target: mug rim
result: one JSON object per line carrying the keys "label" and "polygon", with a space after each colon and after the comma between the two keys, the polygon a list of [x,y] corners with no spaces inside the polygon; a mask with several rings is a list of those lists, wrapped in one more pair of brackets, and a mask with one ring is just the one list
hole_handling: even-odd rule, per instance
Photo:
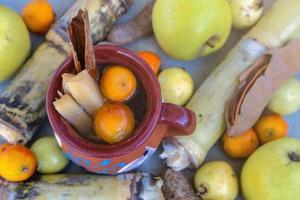
{"label": "mug rim", "polygon": [[[62,79],[61,75],[71,69],[72,71],[74,68],[74,64],[72,55],[68,56],[59,66],[54,72],[48,87],[46,98],[46,108],[49,121],[54,131],[62,142],[66,144],[70,148],[84,155],[105,158],[115,157],[127,154],[145,145],[145,143],[152,133],[158,122],[161,116],[162,100],[159,83],[157,78],[148,64],[134,52],[126,48],[113,45],[104,44],[94,46],[94,50],[97,64],[103,64],[110,61],[101,61],[98,55],[106,51],[112,55],[113,51],[115,55],[119,55],[115,58],[119,61],[126,58],[128,62],[134,64],[132,65],[125,66],[132,70],[142,84],[145,90],[147,102],[146,112],[141,123],[135,129],[131,137],[121,142],[114,144],[97,144],[83,137],[73,128],[71,124],[64,119],[54,108],[53,102],[57,96],[57,90],[61,91],[62,85]],[[111,59],[111,62],[116,62]],[[113,56],[107,56],[111,58]]]}

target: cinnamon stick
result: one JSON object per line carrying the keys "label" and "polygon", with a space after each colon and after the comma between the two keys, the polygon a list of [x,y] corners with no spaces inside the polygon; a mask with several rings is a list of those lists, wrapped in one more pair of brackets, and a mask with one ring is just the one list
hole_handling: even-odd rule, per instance
{"label": "cinnamon stick", "polygon": [[97,67],[93,48],[93,44],[91,34],[89,22],[88,14],[86,10],[79,9],[77,16],[76,16],[72,19],[70,24],[68,28],[69,37],[70,37],[72,53],[74,61],[76,71],[78,74],[81,70],[86,69],[94,80],[98,80],[97,79],[99,75],[99,71]]}

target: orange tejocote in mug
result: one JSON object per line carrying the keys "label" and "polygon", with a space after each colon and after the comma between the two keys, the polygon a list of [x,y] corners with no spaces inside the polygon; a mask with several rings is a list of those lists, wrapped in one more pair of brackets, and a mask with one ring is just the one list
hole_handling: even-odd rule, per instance
{"label": "orange tejocote in mug", "polygon": [[128,106],[124,104],[120,103],[108,103],[101,107],[97,112],[95,116],[94,123],[94,130],[96,134],[104,141],[110,144],[113,144],[121,141],[129,137],[132,133],[134,129],[135,121],[134,115]]}
{"label": "orange tejocote in mug", "polygon": [[106,68],[100,80],[100,85],[101,91],[105,97],[112,101],[117,102],[122,102],[127,100],[131,97],[132,97],[135,91],[137,86],[137,82],[134,74],[127,67],[121,66],[111,66]]}

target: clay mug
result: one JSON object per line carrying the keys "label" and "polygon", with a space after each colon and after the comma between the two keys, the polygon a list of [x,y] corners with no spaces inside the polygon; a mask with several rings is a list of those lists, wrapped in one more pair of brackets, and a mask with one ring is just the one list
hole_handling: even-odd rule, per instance
{"label": "clay mug", "polygon": [[54,108],[53,103],[57,97],[59,99],[58,91],[62,91],[62,73],[69,73],[74,71],[74,64],[71,56],[66,59],[58,68],[55,72],[49,86],[46,99],[46,105],[48,117],[58,142],[67,157],[77,164],[85,168],[91,172],[103,174],[114,174],[126,172],[136,168],[148,158],[152,155],[163,139],[165,137],[171,136],[192,134],[196,126],[196,118],[193,112],[183,107],[162,102],[159,83],[157,78],[147,63],[134,52],[124,48],[112,45],[100,45],[94,47],[97,65],[120,65],[128,67],[134,73],[145,93],[145,99],[138,103],[146,104],[143,118],[130,138],[115,144],[99,144],[91,141],[81,136]]}

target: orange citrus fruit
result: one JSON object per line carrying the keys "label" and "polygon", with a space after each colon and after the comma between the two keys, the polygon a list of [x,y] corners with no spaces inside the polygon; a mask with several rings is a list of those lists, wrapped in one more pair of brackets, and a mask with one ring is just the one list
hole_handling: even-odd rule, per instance
{"label": "orange citrus fruit", "polygon": [[123,66],[112,66],[106,68],[102,76],[100,81],[100,85],[101,91],[105,97],[112,101],[117,102],[122,102],[127,100],[133,95],[135,91],[137,86],[137,82],[134,74],[127,68]]}
{"label": "orange citrus fruit", "polygon": [[236,136],[231,137],[226,132],[223,136],[222,139],[224,151],[230,156],[234,158],[244,158],[248,157],[251,153],[255,151],[259,144],[257,136],[254,130],[250,129],[244,133]]}
{"label": "orange citrus fruit", "polygon": [[27,148],[21,145],[11,145],[6,148],[0,155],[0,175],[4,178],[10,181],[16,182],[17,181],[23,181],[31,177],[34,173],[36,169],[37,164],[36,159],[33,153]]}
{"label": "orange citrus fruit", "polygon": [[269,114],[271,115],[265,115],[260,118],[255,125],[254,128],[257,133],[259,141],[263,144],[269,142],[286,136],[288,132],[288,125],[287,123],[282,116],[274,114]]}
{"label": "orange citrus fruit", "polygon": [[99,137],[100,138],[106,142],[111,144],[119,142],[129,137],[133,131],[135,123],[134,115],[130,109],[129,107],[124,104],[120,103],[109,103],[100,108],[97,112],[95,116],[94,123],[94,129],[96,133]]}
{"label": "orange citrus fruit", "polygon": [[21,13],[22,16],[25,23],[29,30],[33,32],[34,33],[40,34],[44,34],[48,31],[55,20],[55,15],[52,7],[50,3],[46,0],[33,0],[26,4]]}
{"label": "orange citrus fruit", "polygon": [[144,61],[148,63],[148,64],[152,69],[155,74],[157,74],[161,64],[161,61],[159,56],[153,52],[149,51],[139,51],[141,52],[137,52],[140,57],[144,59]]}

